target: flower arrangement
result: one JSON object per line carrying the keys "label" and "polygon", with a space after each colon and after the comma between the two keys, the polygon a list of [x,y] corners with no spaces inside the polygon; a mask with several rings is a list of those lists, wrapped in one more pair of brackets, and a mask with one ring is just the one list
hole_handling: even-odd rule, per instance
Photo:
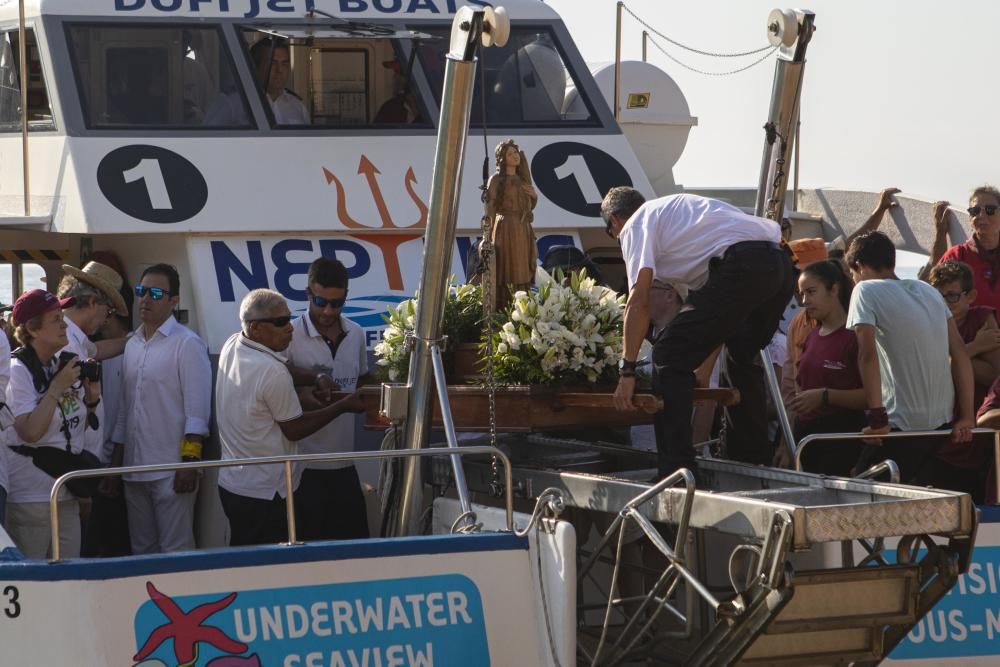
{"label": "flower arrangement", "polygon": [[621,354],[624,299],[612,290],[598,285],[585,272],[571,273],[567,285],[560,270],[551,275],[539,271],[538,292],[519,291],[515,294],[511,305],[493,338],[493,362],[494,376],[498,384],[571,384],[585,382],[614,381],[617,373],[617,362]]}
{"label": "flower arrangement", "polygon": [[[415,318],[419,295],[411,299],[405,300],[389,310],[383,317],[387,324],[382,334],[382,340],[374,346],[374,352],[377,357],[377,374],[380,379],[392,382],[405,381],[409,371],[410,349],[405,345],[406,336],[415,330]],[[449,279],[448,294],[444,308],[442,334],[448,337],[449,346],[464,342],[476,342],[480,340],[482,324],[482,292],[480,286],[465,284],[456,286],[454,275]],[[444,357],[445,365],[449,364],[450,354],[447,347]]]}

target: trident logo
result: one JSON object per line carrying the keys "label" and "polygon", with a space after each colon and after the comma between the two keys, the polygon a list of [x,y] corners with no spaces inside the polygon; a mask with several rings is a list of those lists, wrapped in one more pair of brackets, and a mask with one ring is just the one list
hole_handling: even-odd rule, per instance
{"label": "trident logo", "polygon": [[415,205],[419,214],[417,221],[408,225],[398,225],[393,221],[381,189],[378,178],[381,172],[367,156],[362,154],[356,174],[364,176],[381,221],[381,227],[375,227],[358,222],[347,210],[346,193],[342,182],[333,172],[324,167],[323,172],[328,186],[333,185],[336,190],[338,219],[347,229],[360,231],[351,236],[376,245],[382,252],[386,269],[389,289],[401,291],[405,289],[397,250],[401,244],[423,236],[427,221],[428,207],[413,188],[417,181],[412,165],[407,169],[404,179],[404,186],[408,195]]}

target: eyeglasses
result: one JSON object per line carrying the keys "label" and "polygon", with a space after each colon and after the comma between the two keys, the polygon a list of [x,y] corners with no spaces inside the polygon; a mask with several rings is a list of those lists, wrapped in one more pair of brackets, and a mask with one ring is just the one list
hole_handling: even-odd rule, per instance
{"label": "eyeglasses", "polygon": [[953,304],[958,302],[962,296],[967,293],[964,291],[957,292],[942,292],[941,294],[944,299],[949,303]]}
{"label": "eyeglasses", "polygon": [[339,299],[326,299],[316,295],[311,295],[311,303],[320,308],[325,308],[328,306],[335,309],[343,307],[347,300],[346,296]]}
{"label": "eyeglasses", "polygon": [[156,287],[148,287],[141,285],[135,285],[135,295],[140,298],[144,297],[148,293],[153,301],[157,301],[161,300],[166,296],[173,296],[171,291]]}
{"label": "eyeglasses", "polygon": [[996,205],[987,205],[985,206],[972,206],[967,209],[968,214],[972,217],[975,217],[984,211],[987,216],[993,216],[997,211],[999,207]]}
{"label": "eyeglasses", "polygon": [[108,308],[107,316],[111,316],[116,314],[116,310],[110,302],[106,300],[100,299],[95,299],[94,304],[97,305],[102,305]]}
{"label": "eyeglasses", "polygon": [[252,322],[268,323],[278,328],[286,327],[294,317],[291,315],[284,316],[267,318],[260,318],[247,321]]}

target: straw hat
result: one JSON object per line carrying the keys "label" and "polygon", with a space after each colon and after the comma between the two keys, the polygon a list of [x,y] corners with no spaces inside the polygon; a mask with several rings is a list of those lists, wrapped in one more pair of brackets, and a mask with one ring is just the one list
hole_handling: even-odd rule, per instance
{"label": "straw hat", "polygon": [[62,265],[62,269],[71,276],[96,288],[104,294],[111,302],[116,312],[124,314],[128,312],[127,306],[120,292],[123,282],[122,277],[112,268],[100,263],[92,261],[86,264],[82,270],[69,265]]}

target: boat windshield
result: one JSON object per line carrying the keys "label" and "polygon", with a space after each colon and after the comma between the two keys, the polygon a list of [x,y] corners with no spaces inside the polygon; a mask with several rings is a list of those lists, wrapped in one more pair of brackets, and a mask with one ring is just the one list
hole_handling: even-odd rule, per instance
{"label": "boat windshield", "polygon": [[[568,66],[558,41],[550,26],[515,26],[505,47],[484,48],[480,53],[482,85],[477,80],[473,104],[472,125],[482,126],[481,93],[485,88],[487,125],[504,127],[547,126],[596,126],[598,122],[589,101],[584,97],[577,77]],[[445,57],[448,47],[448,31],[428,29],[428,33],[442,37],[436,41],[424,43],[419,50],[419,58],[439,103],[443,84]]]}
{"label": "boat windshield", "polygon": [[381,35],[358,34],[330,29],[312,29],[277,26],[268,28],[248,27],[241,31],[249,65],[255,76],[259,95],[272,126],[280,128],[337,128],[356,129],[370,127],[431,128],[432,113],[414,72],[413,44],[431,38],[421,33],[388,29]]}
{"label": "boat windshield", "polygon": [[220,27],[173,26],[130,24],[111,25],[87,23],[67,25],[72,60],[81,94],[85,121],[88,127],[96,129],[155,128],[249,128],[253,126],[245,97],[239,85],[232,58],[226,47]]}
{"label": "boat windshield", "polygon": [[[0,104],[0,132],[19,131],[21,126],[21,93],[20,52],[17,29],[0,33]],[[51,109],[41,67],[40,54],[33,31],[29,29],[26,33],[26,40],[28,87],[27,92],[28,124],[31,129],[49,129],[53,127]]]}

